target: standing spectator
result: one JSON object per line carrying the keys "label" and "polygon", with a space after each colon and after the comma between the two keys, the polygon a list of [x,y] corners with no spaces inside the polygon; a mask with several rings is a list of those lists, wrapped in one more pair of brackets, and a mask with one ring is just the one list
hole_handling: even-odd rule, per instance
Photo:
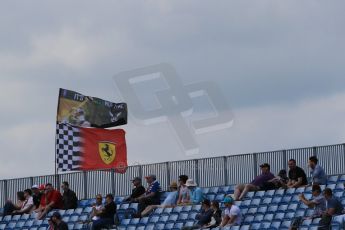
{"label": "standing spectator", "polygon": [[141,213],[141,217],[148,215],[153,209],[158,208],[162,208],[171,207],[175,206],[177,201],[178,195],[177,188],[177,184],[176,182],[172,182],[169,187],[169,192],[163,203],[160,205],[151,205],[147,206],[143,212]]}
{"label": "standing spectator", "polygon": [[222,212],[219,206],[219,202],[214,200],[214,201],[211,202],[211,208],[213,211],[213,212],[210,223],[206,226],[206,227],[211,229],[216,227],[220,225],[222,221]]}
{"label": "standing spectator", "polygon": [[107,228],[109,225],[113,225],[114,223],[115,216],[116,212],[116,205],[114,201],[114,198],[112,194],[107,194],[106,197],[106,204],[103,209],[99,212],[97,214],[100,218],[96,220],[93,221],[92,228],[94,230],[99,230],[103,228]]}
{"label": "standing spectator", "polygon": [[202,209],[200,213],[196,215],[195,219],[199,221],[196,224],[196,225],[189,227],[185,227],[181,229],[186,230],[199,229],[205,227],[211,222],[212,214],[213,216],[213,211],[210,206],[211,206],[210,201],[206,199],[202,201]]}
{"label": "standing spectator", "polygon": [[327,230],[331,229],[330,225],[331,225],[332,216],[342,214],[343,207],[340,201],[335,198],[333,198],[332,190],[328,188],[325,188],[323,192],[324,196],[326,200],[326,210],[322,215],[321,219],[319,223],[319,230]]}
{"label": "standing spectator", "polygon": [[102,199],[103,199],[101,194],[98,194],[96,197],[96,203],[92,206],[92,210],[90,215],[90,219],[93,221],[100,219],[99,214],[100,214],[102,209],[103,209]]}
{"label": "standing spectator", "polygon": [[144,194],[145,193],[145,189],[142,185],[142,183],[141,178],[137,177],[136,177],[131,180],[134,187],[130,196],[124,199],[124,202],[132,202],[137,198]]}
{"label": "standing spectator", "polygon": [[261,175],[257,176],[250,184],[241,184],[237,185],[235,189],[234,196],[235,200],[242,200],[249,191],[257,191],[261,189],[264,185],[265,183],[274,178],[274,176],[270,171],[270,165],[267,163],[265,163],[261,165],[260,166],[262,172]]}
{"label": "standing spectator", "polygon": [[18,202],[14,203],[10,200],[7,200],[4,207],[4,216],[13,214],[14,211],[19,210],[20,210],[23,205],[25,201],[24,191],[18,191],[17,194],[17,201]]}
{"label": "standing spectator", "polygon": [[68,209],[76,209],[78,206],[78,199],[74,191],[72,191],[69,187],[69,183],[66,181],[64,181],[61,186],[61,187],[63,191],[62,199],[63,201],[63,209],[67,210]]}
{"label": "standing spectator", "polygon": [[310,208],[313,208],[314,210],[313,214],[309,217],[312,218],[314,218],[321,217],[322,213],[326,210],[326,201],[324,197],[321,192],[321,189],[319,185],[313,185],[312,188],[312,196],[313,196],[311,200],[308,200],[305,198],[303,193],[299,195],[299,198],[301,202],[302,202]]}
{"label": "standing spectator", "polygon": [[312,177],[312,180],[313,184],[319,184],[319,185],[323,184],[327,184],[327,176],[323,168],[318,164],[318,160],[316,156],[311,156],[309,159],[309,165]]}
{"label": "standing spectator", "polygon": [[186,181],[186,185],[190,192],[190,202],[193,204],[200,204],[203,200],[203,194],[201,188],[198,187],[196,181],[195,183],[193,179],[189,179]]}
{"label": "standing spectator", "polygon": [[134,202],[138,202],[139,203],[138,207],[138,211],[137,215],[140,216],[140,215],[147,206],[152,205],[159,205],[160,203],[160,199],[161,187],[159,183],[156,179],[156,175],[151,174],[151,175],[145,177],[148,187],[145,193],[139,197],[134,199]]}
{"label": "standing spectator", "polygon": [[296,161],[294,159],[290,159],[288,162],[289,171],[288,176],[289,174],[289,180],[287,186],[287,187],[292,188],[296,188],[307,185],[308,183],[306,175],[303,169],[299,167],[296,165]]}
{"label": "standing spectator", "polygon": [[34,210],[38,209],[40,204],[41,197],[42,195],[41,190],[40,190],[38,185],[34,185],[31,187],[33,200],[34,206]]}
{"label": "standing spectator", "polygon": [[63,221],[60,213],[59,212],[54,212],[52,215],[51,220],[52,224],[53,222],[54,230],[68,230],[68,225]]}
{"label": "standing spectator", "polygon": [[228,226],[241,225],[242,217],[240,209],[235,205],[233,203],[233,199],[230,197],[225,197],[223,203],[224,201],[225,208],[224,212],[224,216],[221,224],[220,227]]}
{"label": "standing spectator", "polygon": [[43,219],[43,218],[50,210],[55,209],[61,209],[63,208],[63,204],[62,197],[61,193],[53,188],[51,183],[47,183],[45,186],[45,191],[41,198],[40,206],[38,210],[38,219]]}
{"label": "standing spectator", "polygon": [[23,204],[22,205],[20,210],[17,210],[13,211],[13,214],[18,214],[31,213],[32,210],[34,206],[33,199],[31,195],[32,195],[32,193],[31,189],[26,189],[25,191],[24,189],[24,194],[25,200]]}
{"label": "standing spectator", "polygon": [[190,203],[190,191],[186,185],[187,179],[188,181],[188,176],[186,175],[180,175],[179,178],[179,192],[177,204],[180,205],[186,204]]}

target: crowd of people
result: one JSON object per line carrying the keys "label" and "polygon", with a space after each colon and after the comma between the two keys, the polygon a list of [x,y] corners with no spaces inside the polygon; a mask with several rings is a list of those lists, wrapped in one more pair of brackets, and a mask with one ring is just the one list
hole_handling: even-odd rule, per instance
{"label": "crowd of people", "polygon": [[[260,165],[261,174],[255,177],[251,183],[237,185],[233,194],[227,194],[222,202],[225,206],[222,212],[219,201],[205,199],[202,190],[193,179],[181,174],[178,178],[178,182],[173,181],[170,185],[162,204],[161,199],[162,190],[159,182],[156,176],[152,174],[145,177],[147,185],[145,189],[140,177],[136,177],[131,180],[133,187],[131,194],[127,197],[123,199],[122,203],[138,203],[138,210],[131,216],[139,218],[150,215],[155,209],[196,204],[201,204],[201,211],[196,216],[196,221],[194,226],[185,227],[184,229],[192,229],[220,227],[238,225],[242,224],[242,216],[240,207],[236,205],[236,201],[244,200],[248,192],[253,191],[279,189],[298,188],[303,186],[312,185],[312,199],[307,199],[302,192],[299,196],[299,200],[307,206],[314,209],[313,215],[294,219],[292,222],[291,229],[296,229],[303,219],[310,218],[321,218],[320,225],[320,229],[328,229],[331,222],[332,216],[342,214],[343,210],[341,202],[334,197],[331,189],[326,188],[322,191],[320,185],[325,185],[327,182],[327,176],[324,170],[318,163],[318,159],[314,156],[309,158],[309,166],[311,174],[311,180],[308,184],[307,176],[303,169],[297,166],[296,160],[292,159],[288,161],[288,172],[282,169],[276,176],[270,171],[270,165],[266,163]],[[37,218],[41,219],[45,218],[48,212],[54,209],[75,209],[78,205],[78,199],[75,192],[70,189],[67,181],[61,183],[62,194],[49,183],[40,186],[34,185],[29,189],[17,193],[18,202],[16,204],[9,200],[5,204],[4,211],[4,215],[13,215],[26,213],[37,212]],[[105,204],[103,204],[103,196],[99,193],[96,197],[96,201],[93,205],[89,220],[93,229],[97,230],[115,224],[116,220],[116,205],[112,194],[105,195]],[[61,216],[58,212],[54,212],[50,219],[49,219],[52,229],[68,229],[67,225],[62,221]]]}

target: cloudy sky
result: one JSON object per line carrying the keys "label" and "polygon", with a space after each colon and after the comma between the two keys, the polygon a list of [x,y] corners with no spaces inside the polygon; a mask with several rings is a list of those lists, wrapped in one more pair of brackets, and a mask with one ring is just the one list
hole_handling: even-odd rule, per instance
{"label": "cloudy sky", "polygon": [[[123,127],[127,133],[128,159],[130,164],[158,162],[293,148],[329,144],[343,143],[345,134],[345,75],[345,58],[344,1],[298,1],[249,1],[243,0],[223,1],[164,1],[16,1],[2,1],[0,11],[0,142],[1,148],[0,179],[50,174],[54,173],[54,145],[57,98],[59,88],[64,88],[113,101],[120,101],[130,97],[138,97],[147,109],[158,110],[160,105],[156,95],[159,90],[171,94],[168,83],[162,74],[157,78],[140,82],[135,87],[135,96],[119,88],[114,78],[121,72],[166,63],[176,70],[175,82],[179,81],[182,86],[178,90],[181,95],[172,95],[183,100],[182,95],[189,95],[186,101],[193,99],[187,110],[176,112],[174,108],[164,105],[165,121],[153,118],[154,122],[147,122],[136,113],[129,116],[129,124]],[[209,125],[203,132],[198,132],[193,125],[195,121],[211,118],[216,126]],[[194,151],[187,151],[181,139],[192,138]],[[205,93],[191,92],[193,86]],[[218,108],[211,100],[216,98],[219,102]],[[173,122],[180,119],[184,122],[177,124]],[[214,86],[207,92],[207,86]],[[187,112],[183,117],[179,112]],[[132,105],[128,102],[130,113]]]}

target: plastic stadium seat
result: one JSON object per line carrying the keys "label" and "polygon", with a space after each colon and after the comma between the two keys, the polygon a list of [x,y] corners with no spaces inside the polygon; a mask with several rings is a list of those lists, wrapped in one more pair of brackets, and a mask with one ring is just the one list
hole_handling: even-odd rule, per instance
{"label": "plastic stadium seat", "polygon": [[84,208],[82,213],[88,213],[88,214],[92,212],[92,207],[89,206]]}
{"label": "plastic stadium seat", "polygon": [[[164,216],[160,216],[158,220],[158,222],[163,222],[163,223],[167,222],[167,221],[169,218],[169,216],[165,215]],[[187,217],[188,219],[188,216]]]}
{"label": "plastic stadium seat", "polygon": [[240,230],[250,230],[250,225],[242,225],[240,228]]}
{"label": "plastic stadium seat", "polygon": [[11,221],[12,217],[11,215],[7,215],[3,217],[2,222],[7,222]]}
{"label": "plastic stadium seat", "polygon": [[254,197],[255,193],[256,192],[248,192],[245,197],[245,198],[249,198],[250,199]]}
{"label": "plastic stadium seat", "polygon": [[6,228],[9,229],[9,228],[12,229],[15,227],[16,223],[15,221],[11,221],[7,224]]}
{"label": "plastic stadium seat", "polygon": [[129,203],[123,203],[121,204],[119,209],[128,209],[129,207]]}
{"label": "plastic stadium seat", "polygon": [[341,175],[338,179],[338,182],[345,182],[345,175]]}
{"label": "plastic stadium seat", "polygon": [[154,223],[158,222],[159,218],[159,216],[150,216],[149,219],[148,223],[149,222],[150,223]]}
{"label": "plastic stadium seat", "polygon": [[179,218],[177,219],[182,220],[187,220],[188,218],[188,213],[180,213],[179,216]]}
{"label": "plastic stadium seat", "polygon": [[296,194],[294,195],[293,195],[290,202],[300,203],[299,197],[300,196]]}
{"label": "plastic stadium seat", "polygon": [[329,189],[334,190],[336,186],[336,184],[329,184],[328,183],[327,188],[331,188]]}
{"label": "plastic stadium seat", "polygon": [[276,189],[274,196],[283,196],[285,192],[285,190],[283,189],[278,189],[277,191]]}
{"label": "plastic stadium seat", "polygon": [[1,224],[0,225],[0,230],[4,230],[6,226],[6,225],[7,224],[3,223]]}
{"label": "plastic stadium seat", "polygon": [[280,226],[280,228],[289,228],[291,224],[291,221],[283,221]]}
{"label": "plastic stadium seat", "polygon": [[219,190],[219,187],[211,187],[208,192],[209,193],[217,194]]}
{"label": "plastic stadium seat", "polygon": [[78,217],[78,222],[84,222],[88,220],[88,215],[84,214],[83,214],[79,216]]}
{"label": "plastic stadium seat", "polygon": [[138,203],[131,203],[128,208],[131,209],[135,210],[135,213],[138,209]]}
{"label": "plastic stadium seat", "polygon": [[242,201],[240,207],[241,205],[241,208],[245,207],[249,207],[251,202],[251,200],[249,199],[247,200]]}
{"label": "plastic stadium seat", "polygon": [[279,204],[278,211],[286,211],[288,207],[288,204],[281,204],[280,206]]}
{"label": "plastic stadium seat", "polygon": [[154,225],[154,229],[157,230],[163,230],[165,227],[165,223],[157,223]]}
{"label": "plastic stadium seat", "polygon": [[130,220],[129,224],[132,225],[136,225],[140,222],[140,218],[134,218],[130,219]]}
{"label": "plastic stadium seat", "polygon": [[257,230],[261,229],[261,223],[252,223],[250,227],[250,230]]}
{"label": "plastic stadium seat", "polygon": [[256,222],[262,222],[264,218],[264,215],[262,214],[259,214],[255,215],[255,216],[253,221]]}
{"label": "plastic stadium seat", "polygon": [[259,206],[258,210],[257,208],[257,213],[260,214],[265,214],[267,211],[267,206]]}
{"label": "plastic stadium seat", "polygon": [[173,229],[174,225],[174,223],[172,222],[168,223],[166,223],[164,227],[164,229],[170,230],[168,229]]}
{"label": "plastic stadium seat", "polygon": [[307,227],[311,225],[312,221],[312,219],[307,219],[303,220],[303,221],[301,225],[302,226],[306,226]]}
{"label": "plastic stadium seat", "polygon": [[218,194],[217,196],[216,194],[215,200],[219,202],[222,202],[224,200],[225,194]]}
{"label": "plastic stadium seat", "polygon": [[34,221],[33,219],[28,219],[30,220],[26,220],[24,226],[27,227],[31,227],[33,225]]}
{"label": "plastic stadium seat", "polygon": [[199,213],[191,212],[188,214],[188,220],[195,220],[196,219],[196,215]]}
{"label": "plastic stadium seat", "polygon": [[20,218],[20,220],[28,220],[30,218],[30,214],[22,214]]}
{"label": "plastic stadium seat", "polygon": [[272,204],[274,205],[270,205],[267,210],[267,213],[275,213],[278,209],[278,205]]}
{"label": "plastic stadium seat", "polygon": [[334,176],[329,176],[327,180],[327,184],[333,184],[337,183],[338,179],[338,175],[332,175]]}
{"label": "plastic stadium seat", "polygon": [[126,226],[130,223],[131,219],[122,219],[121,223],[119,224],[122,226]]}
{"label": "plastic stadium seat", "polygon": [[184,227],[192,227],[194,225],[194,221],[186,221],[184,225]]}
{"label": "plastic stadium seat", "polygon": [[260,198],[264,197],[265,193],[265,191],[257,191],[254,196],[254,198]]}
{"label": "plastic stadium seat", "polygon": [[290,211],[295,212],[296,211],[298,207],[298,203],[290,203],[287,208],[287,211]]}
{"label": "plastic stadium seat", "polygon": [[205,187],[207,188],[201,188],[203,194],[207,194],[209,192],[209,188]]}
{"label": "plastic stadium seat", "polygon": [[262,204],[267,205],[271,204],[272,200],[272,198],[270,197],[266,197],[266,199],[265,197],[261,203]]}
{"label": "plastic stadium seat", "polygon": [[176,228],[177,229],[181,229],[183,227],[184,223],[182,222],[176,222],[174,225],[174,230]]}
{"label": "plastic stadium seat", "polygon": [[311,209],[307,209],[305,215],[308,216],[312,216],[314,212],[314,210],[310,208]]}
{"label": "plastic stadium seat", "polygon": [[176,214],[170,214],[168,219],[167,222],[174,222],[178,220],[178,216],[180,215]]}
{"label": "plastic stadium seat", "polygon": [[314,218],[312,221],[313,226],[314,225],[318,225],[321,219],[322,218]]}
{"label": "plastic stadium seat", "polygon": [[304,217],[305,215],[305,210],[303,209],[298,209],[295,214],[295,217]]}
{"label": "plastic stadium seat", "polygon": [[231,229],[229,230],[240,230],[240,226],[233,226],[229,228]]}
{"label": "plastic stadium seat", "polygon": [[344,189],[344,183],[342,182],[338,182],[336,185],[335,190],[340,191],[344,191],[345,187]]}
{"label": "plastic stadium seat", "polygon": [[164,208],[159,207],[155,209],[153,213],[158,214],[164,213],[163,212]]}
{"label": "plastic stadium seat", "polygon": [[249,215],[245,217],[243,221],[244,224],[249,224],[254,221],[254,215]]}
{"label": "plastic stadium seat", "polygon": [[247,212],[247,214],[254,215],[257,213],[257,208],[256,207],[254,208],[249,208]]}
{"label": "plastic stadium seat", "polygon": [[83,212],[83,208],[77,208],[73,211],[75,212],[73,213],[80,214]]}
{"label": "plastic stadium seat", "polygon": [[261,199],[259,198],[255,198],[257,199],[252,199],[250,205],[248,206],[252,207],[256,207],[260,205],[261,201]]}
{"label": "plastic stadium seat", "polygon": [[184,207],[183,205],[182,211],[187,212],[193,211],[192,210],[193,206],[191,205],[185,205]]}
{"label": "plastic stadium seat", "polygon": [[304,192],[305,191],[305,187],[300,187],[295,189],[295,194],[299,194]]}
{"label": "plastic stadium seat", "polygon": [[291,202],[292,198],[292,196],[288,195],[286,195],[282,197],[281,203],[287,204]]}
{"label": "plastic stadium seat", "polygon": [[182,211],[183,207],[184,206],[178,206],[174,207],[172,212],[175,213],[180,213]]}
{"label": "plastic stadium seat", "polygon": [[74,226],[74,230],[80,230],[84,228],[84,225],[81,223],[75,223]]}
{"label": "plastic stadium seat", "polygon": [[168,208],[164,208],[163,213],[171,213],[173,209],[174,208],[169,207]]}
{"label": "plastic stadium seat", "polygon": [[[69,222],[70,218],[70,216],[65,216],[61,218],[63,219],[62,220],[67,223]],[[72,221],[71,220],[71,222],[72,222]]]}
{"label": "plastic stadium seat", "polygon": [[17,221],[17,222],[15,226],[17,228],[22,228],[24,226],[25,222],[25,220],[21,220]]}
{"label": "plastic stadium seat", "polygon": [[197,211],[199,212],[201,209],[201,205],[199,204],[195,205],[193,205],[192,210]]}
{"label": "plastic stadium seat", "polygon": [[277,212],[276,214],[275,212],[274,219],[272,220],[277,221],[282,221],[284,219],[285,213],[286,212]]}
{"label": "plastic stadium seat", "polygon": [[72,229],[70,230],[74,229],[74,223],[68,223],[68,229]]}
{"label": "plastic stadium seat", "polygon": [[262,223],[261,221],[261,225],[260,228],[263,229],[268,229],[270,227],[271,223],[270,221],[263,221]]}
{"label": "plastic stadium seat", "polygon": [[295,216],[295,212],[294,211],[290,211],[286,213],[285,212],[284,220],[292,220]]}
{"label": "plastic stadium seat", "polygon": [[38,230],[38,227],[31,227],[30,230]]}
{"label": "plastic stadium seat", "polygon": [[215,200],[216,195],[214,194],[208,194],[207,193],[206,198],[211,201]]}
{"label": "plastic stadium seat", "polygon": [[272,200],[271,201],[272,204],[279,204],[281,202],[282,198],[282,196],[274,196]]}
{"label": "plastic stadium seat", "polygon": [[273,197],[275,193],[275,190],[267,190],[265,193],[264,197]]}
{"label": "plastic stadium seat", "polygon": [[127,226],[126,229],[127,230],[135,230],[138,228],[136,227],[138,226],[134,225],[131,224]]}
{"label": "plastic stadium seat", "polygon": [[241,208],[240,210],[242,215],[246,215],[248,211],[248,208]]}

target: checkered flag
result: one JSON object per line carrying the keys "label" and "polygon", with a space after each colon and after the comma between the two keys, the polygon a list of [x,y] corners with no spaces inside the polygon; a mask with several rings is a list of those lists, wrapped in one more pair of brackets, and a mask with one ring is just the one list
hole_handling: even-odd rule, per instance
{"label": "checkered flag", "polygon": [[59,171],[63,171],[76,170],[80,169],[82,159],[81,154],[82,139],[80,136],[80,132],[79,128],[62,123],[57,123],[56,134],[56,141],[57,167]]}

